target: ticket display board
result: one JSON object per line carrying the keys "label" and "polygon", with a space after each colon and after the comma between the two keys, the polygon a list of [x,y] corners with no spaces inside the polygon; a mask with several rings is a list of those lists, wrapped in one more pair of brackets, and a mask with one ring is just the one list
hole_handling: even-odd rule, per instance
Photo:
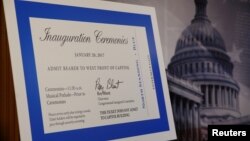
{"label": "ticket display board", "polygon": [[17,0],[5,0],[4,4],[7,26],[14,80],[20,132],[22,141],[90,141],[113,140],[126,140],[130,141],[143,140],[155,140],[159,141],[175,139],[175,130],[164,65],[155,13],[154,9],[150,7],[137,6],[110,2],[77,0],[66,1],[58,0],[35,0],[31,1]]}

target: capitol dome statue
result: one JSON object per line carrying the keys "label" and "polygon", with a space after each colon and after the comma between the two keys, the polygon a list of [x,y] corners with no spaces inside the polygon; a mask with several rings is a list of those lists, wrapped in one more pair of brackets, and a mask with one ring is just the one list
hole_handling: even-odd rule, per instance
{"label": "capitol dome statue", "polygon": [[192,82],[199,86],[203,94],[202,99],[200,106],[200,119],[201,127],[206,128],[208,124],[218,123],[221,121],[229,120],[240,116],[239,107],[239,87],[237,83],[233,78],[233,65],[228,55],[226,50],[224,41],[221,35],[214,26],[213,27],[206,13],[207,0],[194,0],[196,7],[196,13],[194,18],[191,23],[182,33],[180,37],[177,42],[176,47],[175,54],[172,58],[170,63],[168,66],[168,73],[173,76],[178,78],[187,80]]}

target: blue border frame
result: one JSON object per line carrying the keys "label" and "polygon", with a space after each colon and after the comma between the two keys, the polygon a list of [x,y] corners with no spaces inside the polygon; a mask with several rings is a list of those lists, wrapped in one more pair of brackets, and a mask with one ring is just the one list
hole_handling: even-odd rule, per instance
{"label": "blue border frame", "polygon": [[[18,26],[21,49],[25,80],[27,95],[32,137],[32,141],[82,141],[87,140],[96,141],[109,140],[129,137],[165,131],[169,131],[169,124],[166,111],[164,98],[162,84],[159,67],[151,19],[150,15],[137,14],[131,13],[112,11],[96,9],[50,4],[31,2],[15,0],[15,4]],[[160,118],[158,119],[134,122],[97,127],[67,131],[45,134],[44,133],[41,107],[39,95],[36,66],[35,62],[29,17],[33,17],[51,19],[58,19],[74,21],[82,21],[87,22],[111,24],[135,26],[145,27],[146,30],[154,77],[158,103],[160,114]]]}

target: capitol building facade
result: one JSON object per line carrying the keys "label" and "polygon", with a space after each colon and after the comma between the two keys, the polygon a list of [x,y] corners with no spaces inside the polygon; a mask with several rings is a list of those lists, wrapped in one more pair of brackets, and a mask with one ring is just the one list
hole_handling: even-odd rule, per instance
{"label": "capitol building facade", "polygon": [[229,124],[238,119],[240,123],[239,94],[240,89],[237,83],[233,78],[233,64],[227,53],[224,41],[220,33],[213,26],[206,13],[207,0],[195,0],[196,12],[194,18],[191,23],[182,33],[176,45],[175,55],[172,57],[171,61],[166,70],[167,74],[175,122],[177,132],[178,140],[183,141],[191,140],[192,141],[207,140],[207,126],[213,124],[228,123]]}

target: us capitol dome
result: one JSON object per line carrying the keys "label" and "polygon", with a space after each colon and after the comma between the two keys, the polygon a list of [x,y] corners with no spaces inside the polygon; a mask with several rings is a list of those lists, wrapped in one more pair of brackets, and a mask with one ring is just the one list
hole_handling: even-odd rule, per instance
{"label": "us capitol dome", "polygon": [[180,37],[177,42],[176,47],[175,54],[172,58],[170,63],[168,66],[168,72],[171,76],[189,81],[199,86],[201,91],[202,95],[201,101],[199,109],[200,115],[200,123],[201,127],[205,127],[209,124],[218,123],[223,121],[232,119],[236,118],[240,116],[239,107],[239,87],[237,83],[233,78],[233,65],[228,55],[226,50],[224,41],[221,35],[214,26],[213,27],[206,13],[207,0],[194,0],[196,7],[196,13],[194,18],[191,23],[182,33]]}

